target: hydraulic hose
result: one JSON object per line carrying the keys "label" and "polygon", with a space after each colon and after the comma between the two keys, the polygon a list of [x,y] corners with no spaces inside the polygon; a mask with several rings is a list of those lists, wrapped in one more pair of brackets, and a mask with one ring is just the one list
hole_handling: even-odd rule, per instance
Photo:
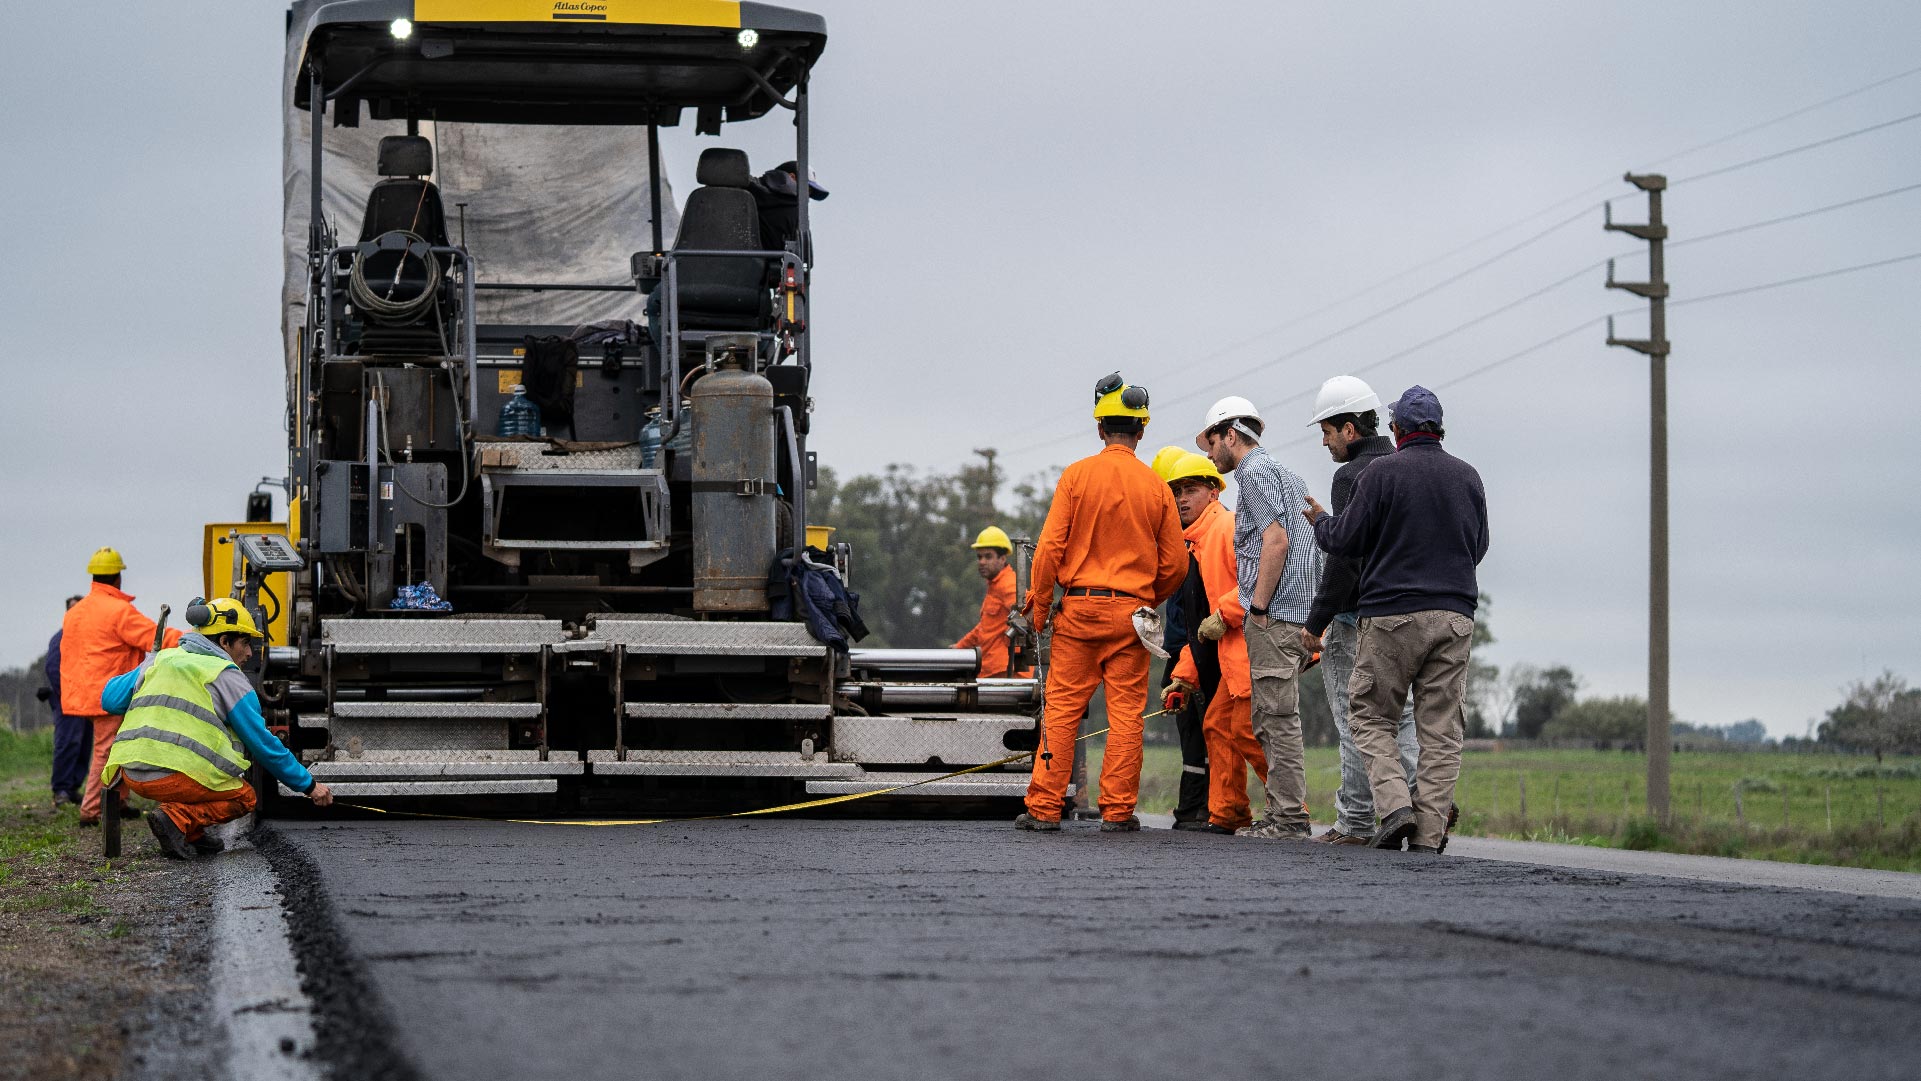
{"label": "hydraulic hose", "polygon": [[[390,325],[410,324],[435,303],[442,276],[442,266],[423,237],[404,230],[395,230],[374,239],[371,247],[363,245],[354,255],[349,284],[349,295],[355,306],[375,322]],[[391,281],[384,283],[384,293],[366,279],[366,266],[370,251],[375,254],[391,250],[380,246],[384,239],[395,236],[403,238],[407,243],[399,250]],[[425,279],[420,293],[406,300],[395,301],[389,298],[399,286],[402,273],[410,257],[420,261]],[[413,254],[417,245],[420,255]]]}

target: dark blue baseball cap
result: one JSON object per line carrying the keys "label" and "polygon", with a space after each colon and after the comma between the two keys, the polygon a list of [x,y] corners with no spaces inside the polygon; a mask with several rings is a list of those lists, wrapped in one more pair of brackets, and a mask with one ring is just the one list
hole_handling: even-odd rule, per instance
{"label": "dark blue baseball cap", "polygon": [[1431,423],[1438,426],[1442,424],[1443,415],[1442,406],[1433,392],[1417,384],[1407,389],[1391,408],[1392,421],[1404,431],[1409,431],[1423,424]]}

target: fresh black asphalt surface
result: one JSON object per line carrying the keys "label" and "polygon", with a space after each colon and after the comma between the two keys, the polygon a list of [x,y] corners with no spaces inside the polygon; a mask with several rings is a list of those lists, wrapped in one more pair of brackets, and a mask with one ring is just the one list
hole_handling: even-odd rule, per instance
{"label": "fresh black asphalt surface", "polygon": [[771,820],[599,828],[415,820],[277,823],[283,883],[290,860],[325,889],[326,912],[291,912],[306,967],[336,967],[335,1041],[354,1040],[352,1075],[441,1079],[756,1078],[1345,1078],[1916,1078],[1921,1067],[1921,902],[1158,831],[1104,836],[1085,823],[1051,835],[1017,833],[1001,822]]}

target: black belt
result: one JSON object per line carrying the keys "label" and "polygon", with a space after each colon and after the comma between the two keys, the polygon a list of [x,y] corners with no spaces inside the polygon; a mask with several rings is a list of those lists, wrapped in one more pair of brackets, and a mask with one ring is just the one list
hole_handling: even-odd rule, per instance
{"label": "black belt", "polygon": [[1106,588],[1092,587],[1068,587],[1064,592],[1066,596],[1072,597],[1089,596],[1094,597],[1140,599],[1130,594]]}

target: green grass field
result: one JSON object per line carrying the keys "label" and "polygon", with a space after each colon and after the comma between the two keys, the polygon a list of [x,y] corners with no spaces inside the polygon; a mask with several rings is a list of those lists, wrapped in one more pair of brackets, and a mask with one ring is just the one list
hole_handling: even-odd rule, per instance
{"label": "green grass field", "polygon": [[[1671,758],[1671,823],[1659,826],[1645,815],[1645,756],[1623,752],[1533,749],[1466,753],[1456,799],[1463,811],[1460,833],[1547,841],[1916,871],[1921,871],[1921,758],[1890,758],[1877,768],[1872,756],[1807,755],[1760,752],[1681,752]],[[1166,812],[1173,804],[1181,770],[1177,748],[1153,744],[1146,749],[1140,806],[1146,812]],[[1312,748],[1307,751],[1309,802],[1316,822],[1331,822],[1340,773],[1334,748]],[[1250,798],[1258,809],[1261,793],[1250,772]],[[1090,773],[1098,773],[1099,748],[1090,750]]]}

